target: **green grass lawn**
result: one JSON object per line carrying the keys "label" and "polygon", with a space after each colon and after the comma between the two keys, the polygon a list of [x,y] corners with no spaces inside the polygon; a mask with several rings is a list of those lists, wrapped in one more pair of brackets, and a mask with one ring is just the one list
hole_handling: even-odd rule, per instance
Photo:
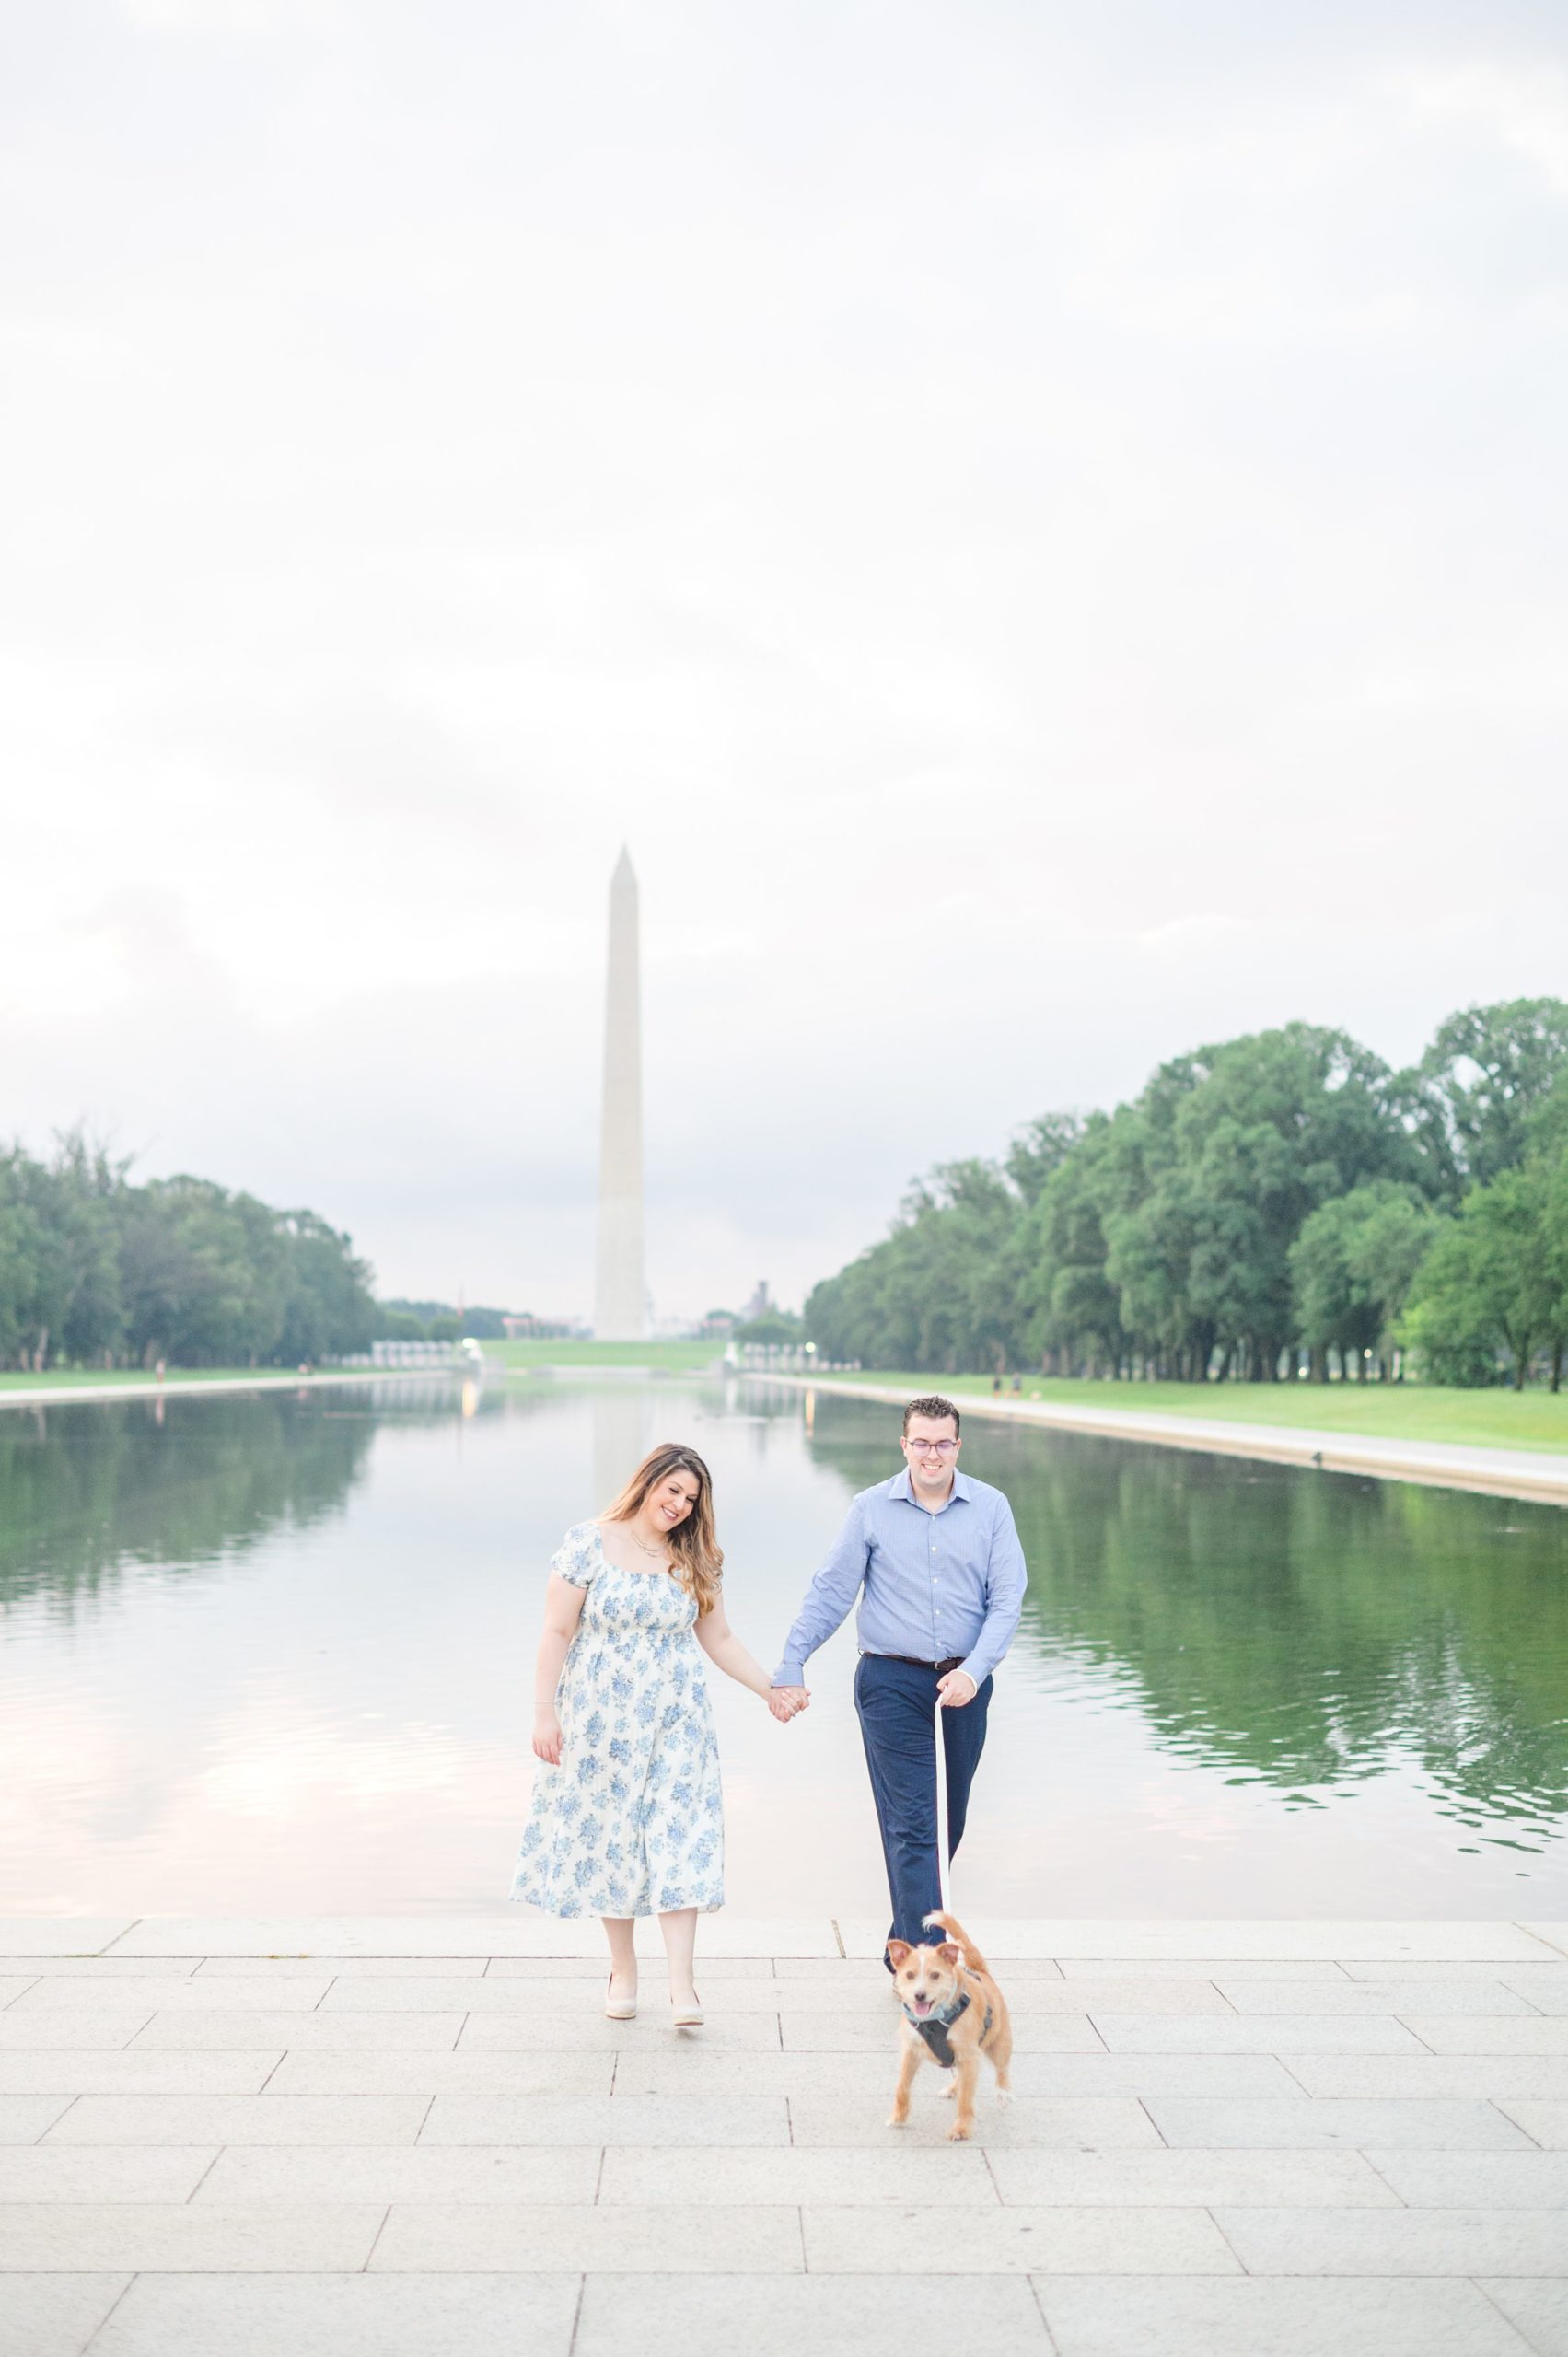
{"label": "green grass lawn", "polygon": [[[1568,1396],[1532,1387],[1518,1395],[1505,1389],[1461,1390],[1412,1385],[1223,1384],[1188,1385],[1053,1379],[1024,1376],[1022,1396],[1072,1406],[1310,1428],[1331,1432],[1463,1445],[1568,1453]],[[990,1376],[943,1376],[869,1370],[831,1380],[899,1387],[911,1393],[937,1390],[957,1398],[991,1393]]]}

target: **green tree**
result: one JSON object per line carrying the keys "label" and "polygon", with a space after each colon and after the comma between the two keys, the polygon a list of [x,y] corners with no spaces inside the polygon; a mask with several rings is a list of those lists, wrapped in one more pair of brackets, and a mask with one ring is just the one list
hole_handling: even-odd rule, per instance
{"label": "green tree", "polygon": [[1522,1390],[1535,1350],[1550,1339],[1555,1319],[1554,1279],[1544,1252],[1545,1173],[1539,1167],[1504,1170],[1490,1185],[1474,1188],[1462,1204],[1459,1217],[1440,1235],[1419,1271],[1408,1326],[1435,1381],[1470,1383],[1492,1379],[1500,1350],[1512,1360],[1514,1388]]}
{"label": "green tree", "polygon": [[1297,1333],[1313,1355],[1314,1372],[1326,1380],[1328,1350],[1338,1349],[1343,1364],[1353,1361],[1364,1377],[1368,1352],[1376,1353],[1384,1376],[1392,1374],[1395,1332],[1417,1273],[1440,1225],[1439,1216],[1414,1189],[1379,1178],[1328,1201],[1307,1216],[1289,1254]]}
{"label": "green tree", "polygon": [[1414,1072],[1402,1075],[1415,1127],[1444,1170],[1451,1193],[1464,1184],[1484,1184],[1522,1162],[1530,1142],[1532,1121],[1568,1072],[1568,1002],[1543,996],[1464,1009],[1446,1019]]}

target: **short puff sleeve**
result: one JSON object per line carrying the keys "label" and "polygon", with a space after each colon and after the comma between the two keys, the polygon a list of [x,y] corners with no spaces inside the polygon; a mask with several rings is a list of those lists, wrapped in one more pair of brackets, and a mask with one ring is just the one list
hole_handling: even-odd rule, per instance
{"label": "short puff sleeve", "polygon": [[598,1527],[589,1522],[572,1527],[566,1533],[560,1547],[551,1560],[549,1568],[572,1585],[586,1588],[597,1574],[600,1561]]}

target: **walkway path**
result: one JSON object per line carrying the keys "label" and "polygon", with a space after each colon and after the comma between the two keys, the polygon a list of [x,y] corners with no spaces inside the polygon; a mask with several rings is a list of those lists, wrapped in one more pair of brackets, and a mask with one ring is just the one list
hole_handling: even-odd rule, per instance
{"label": "walkway path", "polygon": [[421,1367],[389,1366],[366,1369],[327,1369],[306,1375],[268,1371],[211,1376],[186,1371],[161,1383],[154,1376],[134,1376],[78,1383],[55,1383],[0,1387],[0,1408],[49,1406],[133,1398],[170,1399],[192,1395],[300,1389],[309,1387],[436,1379],[449,1382],[466,1371],[456,1364]]}
{"label": "walkway path", "polygon": [[1564,2357],[1568,2343],[1568,1924],[1167,1922],[994,1924],[982,1928],[1017,2018],[1016,2102],[963,2148],[943,2141],[949,2114],[926,2073],[908,2131],[886,2128],[895,2035],[877,1924],[733,1922],[707,1926],[703,2031],[671,2030],[650,1968],[642,2019],[605,2022],[597,1931],[498,1912],[477,1920],[0,1922],[0,2352],[16,2357],[889,2357],[933,2346],[1006,2357]]}
{"label": "walkway path", "polygon": [[[1110,1408],[964,1394],[959,1405],[965,1418],[999,1417],[1095,1435],[1415,1482],[1568,1504],[1568,1455],[1515,1451],[1161,1414]],[[910,1395],[906,1387],[758,1372],[747,1379],[902,1405]]]}

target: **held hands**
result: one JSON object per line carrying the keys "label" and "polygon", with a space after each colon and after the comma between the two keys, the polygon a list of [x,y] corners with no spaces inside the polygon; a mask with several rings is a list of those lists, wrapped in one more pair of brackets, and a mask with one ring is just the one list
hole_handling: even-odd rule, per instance
{"label": "held hands", "polygon": [[782,1724],[787,1724],[797,1713],[809,1707],[810,1697],[807,1689],[802,1687],[773,1687],[767,1695],[768,1706],[772,1715]]}
{"label": "held hands", "polygon": [[532,1749],[535,1757],[549,1764],[559,1765],[561,1758],[563,1733],[558,1717],[552,1713],[538,1715],[532,1740]]}
{"label": "held hands", "polygon": [[947,1673],[938,1680],[937,1694],[942,1707],[961,1707],[973,1700],[978,1690],[977,1683],[965,1672],[958,1668]]}

